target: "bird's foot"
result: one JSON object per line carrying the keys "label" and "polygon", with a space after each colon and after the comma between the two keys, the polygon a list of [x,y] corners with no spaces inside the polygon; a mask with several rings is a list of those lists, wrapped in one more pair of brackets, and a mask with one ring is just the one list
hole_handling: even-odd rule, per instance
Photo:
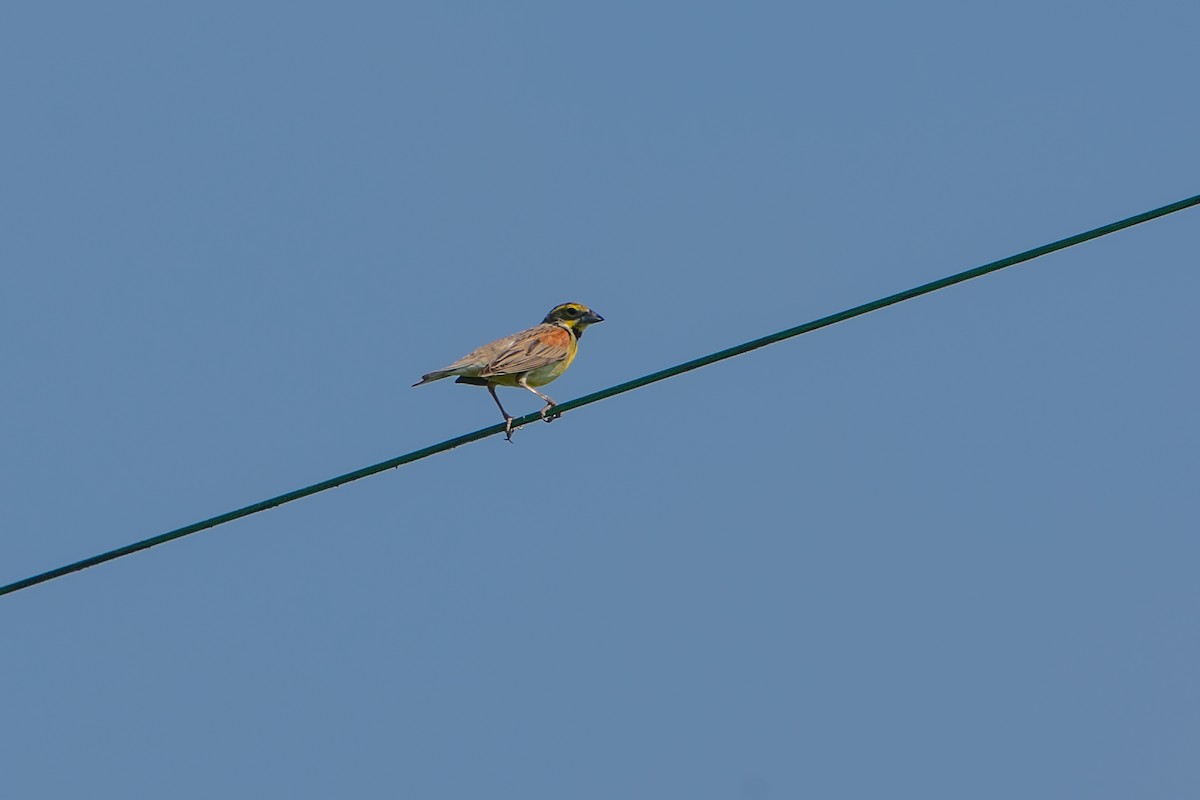
{"label": "bird's foot", "polygon": [[561,412],[556,411],[556,404],[551,403],[542,408],[539,414],[543,420],[548,423],[553,421],[561,416]]}
{"label": "bird's foot", "polygon": [[515,431],[512,423],[515,418],[505,415],[505,428],[506,440],[510,443],[512,442],[512,438]]}

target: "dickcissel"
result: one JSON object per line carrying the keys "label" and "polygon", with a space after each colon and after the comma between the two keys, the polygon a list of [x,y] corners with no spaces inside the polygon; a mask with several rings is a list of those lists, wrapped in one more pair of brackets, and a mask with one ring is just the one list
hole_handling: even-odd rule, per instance
{"label": "dickcissel", "polygon": [[553,308],[539,325],[492,342],[477,349],[444,368],[423,375],[417,386],[451,376],[456,376],[456,382],[487,387],[505,419],[506,438],[511,442],[513,417],[502,406],[495,390],[496,386],[520,387],[534,393],[547,403],[540,412],[543,419],[549,422],[554,418],[546,415],[556,405],[555,401],[535,388],[548,384],[565,372],[575,358],[579,340],[588,326],[603,321],[603,317],[580,303],[564,303]]}

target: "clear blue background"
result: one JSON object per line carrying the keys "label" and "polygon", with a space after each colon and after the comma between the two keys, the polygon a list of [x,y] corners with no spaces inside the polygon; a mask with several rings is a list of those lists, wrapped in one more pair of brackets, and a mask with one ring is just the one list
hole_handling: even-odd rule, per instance
{"label": "clear blue background", "polygon": [[[1200,793],[1197,296],[1200,211],[1190,211],[655,386],[485,442],[0,599],[0,775],[10,797],[825,798],[1191,797]],[[3,439],[0,582],[7,582],[494,423],[499,417],[484,391],[447,383],[410,390],[413,380],[483,342],[537,322],[554,303],[580,299],[606,316],[551,394],[562,400],[1200,192],[1196,3],[376,3],[17,3],[0,13]],[[511,411],[535,411],[537,399],[506,389]]]}

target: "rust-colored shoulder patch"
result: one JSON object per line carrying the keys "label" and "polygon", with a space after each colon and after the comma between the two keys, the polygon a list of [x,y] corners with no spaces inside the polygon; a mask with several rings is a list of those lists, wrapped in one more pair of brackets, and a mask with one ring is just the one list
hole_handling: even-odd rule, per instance
{"label": "rust-colored shoulder patch", "polygon": [[547,325],[537,332],[537,339],[544,345],[552,347],[560,347],[564,348],[568,347],[571,339],[571,333],[567,330],[561,327],[554,325]]}

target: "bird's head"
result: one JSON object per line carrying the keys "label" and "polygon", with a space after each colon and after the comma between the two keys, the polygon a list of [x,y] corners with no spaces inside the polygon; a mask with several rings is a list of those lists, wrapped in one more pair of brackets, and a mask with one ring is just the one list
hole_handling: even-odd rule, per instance
{"label": "bird's head", "polygon": [[552,309],[544,319],[542,323],[562,325],[572,331],[577,338],[581,337],[585,328],[592,324],[604,321],[604,318],[583,304],[571,302],[559,305]]}

